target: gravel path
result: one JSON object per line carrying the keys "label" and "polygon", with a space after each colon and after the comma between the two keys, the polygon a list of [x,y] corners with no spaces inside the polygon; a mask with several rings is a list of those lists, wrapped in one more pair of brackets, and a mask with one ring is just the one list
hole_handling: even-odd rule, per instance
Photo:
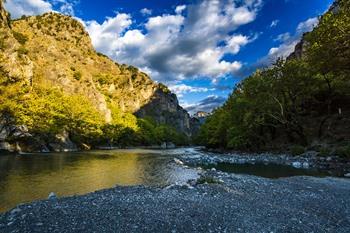
{"label": "gravel path", "polygon": [[245,175],[236,175],[213,171],[203,172],[204,179],[215,183],[205,184],[194,183],[181,186],[175,185],[163,188],[137,186],[131,187],[118,187],[81,196],[46,200],[20,206],[0,216],[0,232],[137,232],[309,232],[340,232],[350,233],[350,179],[332,178],[295,177],[274,180]]}

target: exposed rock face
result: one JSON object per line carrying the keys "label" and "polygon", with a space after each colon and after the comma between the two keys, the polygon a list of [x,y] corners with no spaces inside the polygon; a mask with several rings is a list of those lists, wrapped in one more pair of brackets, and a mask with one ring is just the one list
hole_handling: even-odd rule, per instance
{"label": "exposed rock face", "polygon": [[307,43],[304,38],[306,34],[304,34],[301,40],[300,40],[295,47],[294,51],[288,56],[287,60],[292,59],[301,59],[305,53],[307,45]]}
{"label": "exposed rock face", "polygon": [[[112,120],[110,106],[116,106],[124,112],[134,113],[141,117],[151,116],[158,123],[169,124],[190,136],[197,126],[191,124],[196,123],[183,108],[179,106],[176,95],[169,92],[158,84],[152,81],[148,75],[131,66],[116,63],[104,55],[96,52],[93,47],[89,36],[82,24],[71,17],[55,13],[47,13],[41,16],[27,17],[10,22],[8,14],[3,7],[2,1],[0,1],[0,74],[15,78],[19,82],[26,86],[41,85],[56,87],[68,94],[78,94],[84,96],[92,102],[98,111],[104,115],[107,124]],[[66,139],[51,143],[52,150],[74,150],[75,148],[69,141],[69,136],[65,135]],[[23,37],[25,42],[19,40],[17,36]],[[38,150],[47,150],[39,145]],[[5,142],[5,138],[0,141]]]}
{"label": "exposed rock face", "polygon": [[153,93],[153,95],[150,99],[149,102],[142,107],[137,111],[136,115],[140,117],[152,116],[157,123],[170,125],[190,136],[194,134],[198,130],[199,126],[199,122],[195,118],[191,118],[188,112],[181,107],[178,102],[177,96],[169,91],[168,89],[160,84]]}

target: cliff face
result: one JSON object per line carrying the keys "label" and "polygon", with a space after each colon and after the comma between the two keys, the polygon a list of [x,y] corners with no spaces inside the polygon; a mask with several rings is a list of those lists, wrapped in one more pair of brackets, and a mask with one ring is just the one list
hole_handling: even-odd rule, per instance
{"label": "cliff face", "polygon": [[13,21],[9,20],[8,14],[4,9],[0,0],[0,67],[1,75],[14,78],[16,82],[21,83],[25,86],[33,88],[37,85],[59,88],[66,94],[78,94],[84,96],[91,101],[98,111],[103,114],[106,123],[111,122],[111,107],[116,107],[124,112],[133,113],[141,117],[152,117],[157,123],[168,124],[187,135],[191,135],[193,131],[192,120],[187,112],[179,106],[176,95],[169,93],[168,89],[163,86],[152,81],[148,75],[131,66],[118,64],[102,54],[95,52],[90,39],[82,24],[70,17],[54,13],[49,13],[39,16],[28,17]]}
{"label": "cliff face", "polygon": [[137,116],[143,118],[147,116],[152,116],[158,123],[170,125],[190,136],[194,134],[199,128],[199,123],[196,118],[191,118],[188,112],[181,107],[178,102],[177,96],[169,91],[167,88],[159,84],[157,88],[153,94],[148,103],[138,110],[136,113]]}

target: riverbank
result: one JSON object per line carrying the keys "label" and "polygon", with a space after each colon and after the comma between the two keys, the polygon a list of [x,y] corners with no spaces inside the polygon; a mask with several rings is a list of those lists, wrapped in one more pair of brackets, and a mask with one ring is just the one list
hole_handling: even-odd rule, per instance
{"label": "riverbank", "polygon": [[0,216],[0,232],[345,232],[350,232],[350,201],[348,197],[350,190],[350,179],[332,178],[296,177],[278,179],[266,179],[253,176],[229,174],[216,171],[202,172],[202,177],[196,181],[191,181],[185,185],[173,185],[165,187],[149,187],[141,186],[117,187],[92,193],[86,195],[40,201],[20,206]]}
{"label": "riverbank", "polygon": [[187,153],[178,158],[189,166],[199,166],[216,165],[220,163],[237,164],[270,164],[285,165],[303,169],[315,168],[325,172],[332,176],[344,177],[350,177],[350,160],[348,159],[337,156],[320,156],[315,152],[310,151],[298,156],[293,156],[285,153],[283,154],[261,153],[225,152],[211,151],[203,149],[199,149],[194,153]]}

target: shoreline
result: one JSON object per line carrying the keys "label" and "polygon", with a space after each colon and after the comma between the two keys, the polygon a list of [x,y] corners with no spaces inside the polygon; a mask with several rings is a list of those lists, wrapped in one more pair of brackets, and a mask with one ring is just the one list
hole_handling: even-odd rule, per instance
{"label": "shoreline", "polygon": [[278,232],[284,231],[303,232],[350,232],[350,200],[348,196],[350,189],[350,180],[339,178],[292,177],[277,179],[269,179],[246,175],[237,175],[214,171],[204,171],[201,178],[196,181],[192,180],[185,184],[162,187],[128,186],[119,186],[79,196],[60,198],[54,198],[21,205],[7,212],[0,214],[0,232],[11,232],[15,230],[22,232],[166,232]]}
{"label": "shoreline", "polygon": [[179,157],[184,163],[190,166],[211,165],[217,165],[218,163],[239,164],[256,164],[254,163],[285,165],[296,168],[304,169],[315,168],[327,172],[331,175],[334,175],[340,177],[350,177],[350,159],[342,158],[338,156],[326,156],[322,157],[311,151],[305,153],[301,155],[295,156],[285,153],[273,153],[267,152],[257,153],[235,152],[224,152],[212,151],[205,149],[200,149],[199,152],[205,152],[199,157],[194,157],[189,154]]}

